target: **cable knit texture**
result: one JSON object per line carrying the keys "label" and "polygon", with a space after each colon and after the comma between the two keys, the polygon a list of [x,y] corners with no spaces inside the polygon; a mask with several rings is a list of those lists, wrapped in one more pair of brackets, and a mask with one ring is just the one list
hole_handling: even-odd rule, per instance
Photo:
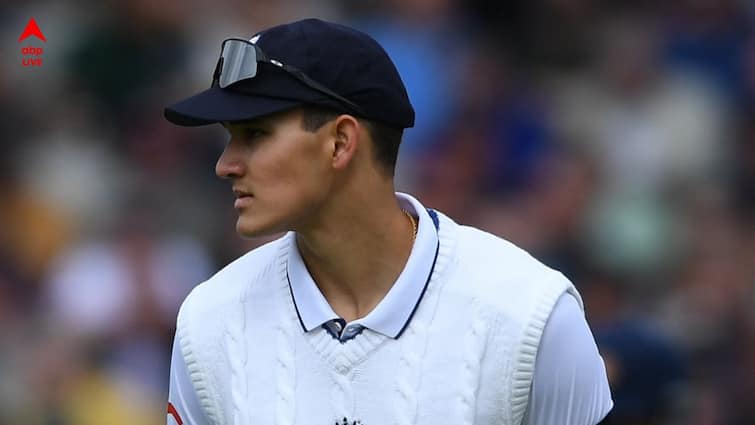
{"label": "cable knit texture", "polygon": [[187,331],[189,326],[180,315],[177,324],[177,332],[180,349],[185,361],[190,378],[192,382],[200,404],[211,422],[215,424],[225,423],[222,414],[222,410],[218,404],[214,395],[218,391],[211,388],[209,380],[205,372],[198,361]]}
{"label": "cable knit texture", "polygon": [[470,329],[464,340],[465,351],[463,363],[462,393],[460,399],[461,424],[473,424],[475,421],[476,405],[476,400],[480,377],[481,358],[484,352],[484,348],[487,329],[485,322],[479,312],[476,312]]}
{"label": "cable knit texture", "polygon": [[[275,420],[277,425],[295,425],[295,419],[295,369],[295,342],[294,337],[296,317],[294,313],[295,308],[289,294],[287,286],[280,285],[278,294],[281,302],[278,308],[279,318],[277,325],[277,343],[276,382],[277,394]],[[286,256],[290,245],[281,250],[276,262],[276,272],[279,279],[286,269]]]}
{"label": "cable knit texture", "polygon": [[438,247],[438,253],[432,275],[424,296],[423,302],[419,307],[418,312],[409,324],[404,334],[399,340],[400,348],[400,357],[396,374],[396,391],[398,399],[395,409],[396,423],[400,425],[416,424],[418,420],[423,371],[422,361],[428,354],[428,324],[432,322],[437,311],[437,307],[443,287],[442,283],[446,276],[445,272],[455,244],[455,236],[449,226],[438,227],[440,243]]}
{"label": "cable knit texture", "polygon": [[241,425],[250,423],[248,408],[248,384],[246,378],[246,374],[248,358],[248,345],[245,337],[246,325],[246,314],[243,307],[248,291],[244,290],[239,298],[239,320],[229,321],[225,334],[226,357],[230,368],[230,386],[234,409],[232,415],[233,421],[233,425]]}
{"label": "cable knit texture", "polygon": [[[406,329],[397,340],[367,329],[342,344],[320,327],[305,333],[299,322],[286,277],[287,256],[295,246],[295,237],[292,233],[245,255],[196,288],[183,304],[178,320],[181,348],[202,407],[216,425],[273,424],[332,424],[346,417],[350,423],[360,421],[362,425],[397,424],[435,425],[441,423],[519,425],[527,405],[537,351],[544,326],[558,297],[567,290],[579,297],[570,282],[507,241],[475,229],[458,225],[439,212],[439,242],[437,259],[423,298]],[[415,282],[422,286],[427,279]]]}

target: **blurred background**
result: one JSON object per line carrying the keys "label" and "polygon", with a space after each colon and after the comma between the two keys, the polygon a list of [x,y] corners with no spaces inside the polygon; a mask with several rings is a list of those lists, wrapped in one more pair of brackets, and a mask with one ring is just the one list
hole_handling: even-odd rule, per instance
{"label": "blurred background", "polygon": [[[587,315],[607,365],[616,404],[611,424],[755,425],[755,26],[755,2],[744,0],[540,0],[505,2],[489,0],[260,0],[64,1],[0,2],[0,384],[0,425],[164,425],[170,353],[177,309],[190,289],[234,258],[264,241],[238,238],[230,188],[214,175],[214,164],[226,138],[220,128],[186,129],[172,126],[162,118],[162,107],[208,86],[222,38],[249,35],[270,26],[310,15],[350,24],[377,37],[397,63],[417,112],[416,128],[406,131],[397,176],[398,187],[461,222],[477,226],[513,241],[573,279],[586,301]],[[42,67],[22,67],[20,48],[27,45],[44,48]],[[30,17],[34,17],[48,40],[17,41]]]}

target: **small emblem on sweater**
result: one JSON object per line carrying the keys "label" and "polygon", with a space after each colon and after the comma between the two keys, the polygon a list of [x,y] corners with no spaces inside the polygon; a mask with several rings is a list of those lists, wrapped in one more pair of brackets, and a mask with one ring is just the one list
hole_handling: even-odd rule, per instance
{"label": "small emblem on sweater", "polygon": [[338,420],[336,420],[335,425],[363,425],[361,421],[359,420],[352,421],[350,422],[345,416],[340,423]]}

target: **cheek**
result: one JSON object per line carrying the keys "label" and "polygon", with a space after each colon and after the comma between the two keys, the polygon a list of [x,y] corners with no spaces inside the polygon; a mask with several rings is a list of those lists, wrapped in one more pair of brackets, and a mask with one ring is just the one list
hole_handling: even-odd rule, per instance
{"label": "cheek", "polygon": [[288,168],[290,172],[286,174],[291,178],[286,184],[286,191],[296,196],[301,203],[313,203],[321,201],[328,192],[329,184],[329,174],[314,161],[291,161]]}
{"label": "cheek", "polygon": [[258,164],[250,173],[259,186],[257,189],[261,195],[272,202],[278,203],[280,207],[287,206],[312,206],[312,204],[322,200],[327,193],[330,186],[330,173],[323,163],[322,158],[318,158],[315,152],[303,150],[284,150],[273,152],[269,155],[261,155],[256,159]]}

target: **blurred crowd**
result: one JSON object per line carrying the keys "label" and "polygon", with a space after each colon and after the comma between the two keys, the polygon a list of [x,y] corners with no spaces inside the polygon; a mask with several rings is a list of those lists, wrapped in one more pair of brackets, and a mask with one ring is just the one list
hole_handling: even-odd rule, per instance
{"label": "blurred crowd", "polygon": [[[265,242],[236,236],[231,188],[214,175],[214,164],[226,138],[221,128],[188,129],[171,126],[162,117],[163,106],[208,86],[222,38],[249,35],[269,26],[312,15],[349,24],[375,36],[395,60],[417,112],[416,127],[405,132],[397,173],[397,186],[463,223],[477,226],[515,242],[574,281],[586,302],[586,313],[607,366],[615,403],[611,424],[754,425],[755,421],[755,3],[745,0],[545,0],[502,2],[489,0],[274,0],[54,1],[0,2],[0,134],[0,425],[149,425],[164,424],[170,353],[177,309],[190,289],[243,252]],[[43,67],[21,67],[18,38],[32,15],[46,37]]]}

